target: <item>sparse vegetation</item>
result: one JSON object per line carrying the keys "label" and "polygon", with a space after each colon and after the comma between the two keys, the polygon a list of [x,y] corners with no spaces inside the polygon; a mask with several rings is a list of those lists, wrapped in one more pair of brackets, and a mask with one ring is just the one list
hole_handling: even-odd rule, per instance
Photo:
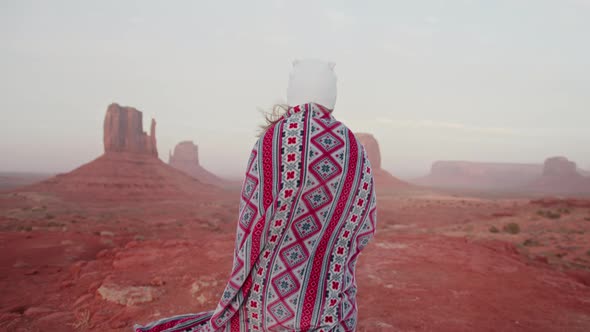
{"label": "sparse vegetation", "polygon": [[76,319],[73,323],[68,323],[68,325],[73,327],[76,330],[85,330],[89,327],[90,319],[90,314],[89,310],[85,310],[80,312],[76,313]]}
{"label": "sparse vegetation", "polygon": [[499,233],[499,229],[495,226],[491,226],[489,229],[489,232],[494,233]]}
{"label": "sparse vegetation", "polygon": [[561,212],[569,214],[571,212],[567,209],[557,209],[558,212],[554,212],[549,210],[545,211],[543,210],[539,210],[537,211],[537,215],[543,216],[550,219],[559,219],[561,216]]}
{"label": "sparse vegetation", "polygon": [[517,223],[511,222],[513,223],[509,223],[503,226],[503,231],[510,234],[518,234],[520,231],[520,227]]}
{"label": "sparse vegetation", "polygon": [[590,221],[590,217],[585,217],[584,220],[589,221]]}
{"label": "sparse vegetation", "polygon": [[537,240],[528,238],[530,239],[526,239],[523,243],[524,246],[532,247],[533,246],[540,246],[540,244]]}
{"label": "sparse vegetation", "polygon": [[586,253],[589,257],[590,255],[590,251],[589,249]]}
{"label": "sparse vegetation", "polygon": [[32,231],[32,226],[28,225],[27,226],[23,225],[19,225],[17,228],[18,231],[23,231],[28,232]]}

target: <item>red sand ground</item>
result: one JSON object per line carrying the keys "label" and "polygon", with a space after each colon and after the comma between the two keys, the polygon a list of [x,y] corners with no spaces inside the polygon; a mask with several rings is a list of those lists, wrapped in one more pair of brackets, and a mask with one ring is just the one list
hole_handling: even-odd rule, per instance
{"label": "red sand ground", "polygon": [[[528,200],[466,197],[414,191],[394,194],[380,194],[378,234],[361,257],[357,271],[359,291],[359,331],[590,331],[590,206],[559,201],[547,204],[532,204]],[[119,204],[63,200],[54,196],[37,193],[0,194],[0,331],[127,331],[134,322],[145,322],[169,315],[213,309],[223,287],[231,266],[237,193],[228,193],[213,200],[175,200]],[[517,234],[506,233],[502,228],[513,222],[520,226]],[[546,216],[546,211],[560,214],[559,218]],[[492,225],[499,229],[498,233],[489,232]]]}

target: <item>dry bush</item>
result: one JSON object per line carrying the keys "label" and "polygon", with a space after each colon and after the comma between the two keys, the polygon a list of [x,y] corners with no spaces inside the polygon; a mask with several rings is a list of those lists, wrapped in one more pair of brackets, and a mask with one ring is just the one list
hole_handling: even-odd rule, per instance
{"label": "dry bush", "polygon": [[520,231],[520,227],[517,223],[511,222],[513,223],[509,223],[503,226],[503,231],[510,234],[518,234]]}
{"label": "dry bush", "polygon": [[540,244],[537,240],[531,239],[526,239],[523,243],[524,246],[530,246],[528,247],[536,246],[540,246]]}
{"label": "dry bush", "polygon": [[489,229],[489,232],[494,233],[499,233],[499,229],[495,226],[491,226]]}

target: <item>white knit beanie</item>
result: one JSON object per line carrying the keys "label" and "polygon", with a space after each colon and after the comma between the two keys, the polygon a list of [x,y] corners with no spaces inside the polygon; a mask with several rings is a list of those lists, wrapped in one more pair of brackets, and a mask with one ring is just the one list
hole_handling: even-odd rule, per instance
{"label": "white knit beanie", "polygon": [[293,62],[293,69],[290,75],[287,93],[287,102],[289,106],[295,106],[312,102],[319,104],[329,109],[333,110],[335,105],[337,93],[337,79],[334,70],[335,64],[315,59],[306,59],[304,60],[297,60]]}

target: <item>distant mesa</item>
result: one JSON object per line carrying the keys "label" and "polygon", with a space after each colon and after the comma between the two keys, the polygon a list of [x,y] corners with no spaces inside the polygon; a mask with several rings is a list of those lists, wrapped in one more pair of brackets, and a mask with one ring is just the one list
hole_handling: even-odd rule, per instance
{"label": "distant mesa", "polygon": [[365,148],[370,162],[373,169],[373,172],[377,186],[377,189],[381,190],[391,188],[409,187],[409,184],[395,177],[385,170],[382,169],[380,148],[376,138],[372,134],[366,133],[356,133],[355,135],[360,142]]}
{"label": "distant mesa", "polygon": [[104,149],[105,153],[114,152],[123,152],[147,155],[158,157],[155,131],[156,127],[156,122],[152,118],[150,133],[149,135],[143,131],[143,126],[142,113],[136,109],[131,107],[123,107],[115,103],[108,106],[104,122]]}
{"label": "distant mesa", "polygon": [[585,194],[590,193],[590,178],[584,176],[574,162],[570,161],[564,157],[552,157],[545,160],[544,164],[491,163],[462,161],[438,161],[432,164],[430,175],[411,181],[412,183],[436,188],[481,190],[528,193],[563,194]]}
{"label": "distant mesa", "polygon": [[184,197],[191,198],[212,195],[218,192],[217,187],[207,185],[177,170],[159,160],[156,143],[155,123],[152,119],[150,134],[148,136],[142,129],[142,113],[134,108],[111,104],[107,110],[104,122],[104,154],[92,161],[66,174],[62,174],[21,190],[57,193],[67,198],[78,199],[113,200],[131,200],[164,199]]}
{"label": "distant mesa", "polygon": [[543,171],[542,175],[546,177],[576,177],[580,175],[577,171],[577,167],[576,163],[568,160],[567,158],[559,156],[560,157],[555,157],[547,158],[544,163]]}
{"label": "distant mesa", "polygon": [[590,178],[579,173],[576,163],[571,161],[564,157],[559,156],[546,159],[544,163],[542,175],[527,186],[527,189],[537,192],[556,194],[590,194]]}
{"label": "distant mesa", "polygon": [[536,164],[502,163],[482,162],[460,161],[437,161],[432,164],[430,174],[424,177],[416,179],[410,182],[420,185],[439,188],[460,189],[491,190],[501,190],[518,188],[526,185],[538,177],[542,174],[542,164]]}
{"label": "distant mesa", "polygon": [[205,169],[200,165],[199,161],[198,146],[191,141],[184,141],[177,144],[173,152],[169,153],[169,165],[195,178],[204,183],[221,186],[226,184],[225,181]]}

